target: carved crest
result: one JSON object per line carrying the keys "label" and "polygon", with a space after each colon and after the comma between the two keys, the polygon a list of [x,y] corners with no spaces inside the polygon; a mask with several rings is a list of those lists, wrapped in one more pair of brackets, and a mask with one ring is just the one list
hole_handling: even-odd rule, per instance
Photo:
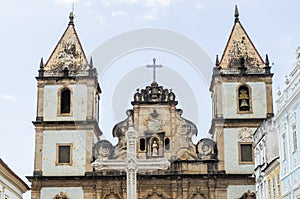
{"label": "carved crest", "polygon": [[158,110],[154,109],[152,111],[146,119],[145,122],[144,122],[146,126],[148,131],[153,132],[157,132],[162,131],[162,126],[163,126],[165,122],[162,120],[161,115],[156,111]]}
{"label": "carved crest", "polygon": [[239,132],[238,135],[239,141],[244,142],[253,142],[253,131],[251,129],[244,127],[246,128],[242,128]]}
{"label": "carved crest", "polygon": [[60,192],[60,194],[56,194],[53,198],[54,199],[70,199],[65,192]]}
{"label": "carved crest", "polygon": [[216,159],[217,157],[216,147],[216,143],[212,140],[207,138],[204,138],[200,140],[197,145],[198,158],[201,160],[207,160]]}

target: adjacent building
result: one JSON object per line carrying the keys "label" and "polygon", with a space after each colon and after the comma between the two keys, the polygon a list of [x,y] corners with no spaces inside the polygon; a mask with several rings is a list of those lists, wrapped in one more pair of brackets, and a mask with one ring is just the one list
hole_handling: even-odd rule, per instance
{"label": "adjacent building", "polygon": [[281,198],[281,192],[280,173],[279,154],[277,134],[276,126],[273,119],[266,119],[261,125],[254,133],[255,169],[256,189],[257,198],[260,199],[277,198]]}
{"label": "adjacent building", "polygon": [[2,159],[0,159],[0,199],[22,199],[22,195],[27,191],[30,190],[29,186],[19,177],[8,167]]}
{"label": "adjacent building", "polygon": [[279,96],[278,100],[276,100],[277,112],[275,119],[278,131],[279,144],[280,152],[280,170],[282,186],[282,198],[286,199],[295,198],[300,198],[300,154],[299,149],[300,145],[300,47],[298,47],[296,53],[296,61],[293,69],[291,73],[286,78],[286,88],[282,92],[278,89],[277,93]]}

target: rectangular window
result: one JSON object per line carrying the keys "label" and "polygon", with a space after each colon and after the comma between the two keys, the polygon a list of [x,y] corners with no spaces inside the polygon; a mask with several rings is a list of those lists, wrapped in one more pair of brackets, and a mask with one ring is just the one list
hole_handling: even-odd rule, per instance
{"label": "rectangular window", "polygon": [[281,194],[280,181],[280,175],[278,174],[276,175],[277,185],[277,195],[280,196]]}
{"label": "rectangular window", "polygon": [[72,162],[71,163],[72,158],[71,153],[72,155],[72,145],[70,144],[57,144],[57,164],[66,164],[70,165]]}
{"label": "rectangular window", "polygon": [[282,136],[283,153],[283,160],[287,159],[286,158],[286,138],[284,133]]}
{"label": "rectangular window", "polygon": [[297,135],[296,128],[296,124],[293,124],[292,126],[292,130],[293,134],[292,132],[293,140],[293,145],[294,153],[297,149]]}
{"label": "rectangular window", "polygon": [[271,182],[272,181],[268,180],[268,198],[271,199],[272,199],[271,196]]}
{"label": "rectangular window", "polygon": [[251,143],[239,143],[240,147],[239,146],[240,150],[239,148],[240,155],[239,160],[240,158],[240,163],[253,163],[253,144]]}
{"label": "rectangular window", "polygon": [[275,181],[275,177],[273,177],[272,180],[272,184],[273,194],[273,198],[275,199],[276,197],[276,190]]}

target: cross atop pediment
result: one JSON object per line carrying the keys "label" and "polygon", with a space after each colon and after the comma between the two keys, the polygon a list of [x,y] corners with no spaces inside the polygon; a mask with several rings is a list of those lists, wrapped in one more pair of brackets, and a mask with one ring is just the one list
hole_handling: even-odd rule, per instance
{"label": "cross atop pediment", "polygon": [[153,82],[156,82],[156,68],[160,68],[164,66],[160,65],[156,65],[156,58],[153,58],[153,65],[147,65],[148,68],[153,68]]}

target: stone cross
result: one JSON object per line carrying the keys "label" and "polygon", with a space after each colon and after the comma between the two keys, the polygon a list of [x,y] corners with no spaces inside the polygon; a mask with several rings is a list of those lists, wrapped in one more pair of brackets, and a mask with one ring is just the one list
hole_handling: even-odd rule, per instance
{"label": "stone cross", "polygon": [[147,65],[148,68],[153,68],[153,82],[156,82],[156,69],[157,67],[160,68],[164,66],[160,65],[156,65],[156,60],[157,59],[153,58],[153,65]]}
{"label": "stone cross", "polygon": [[160,169],[163,170],[169,169],[170,163],[167,159],[163,158],[147,159],[137,159],[136,148],[136,143],[137,133],[133,127],[129,127],[128,131],[126,132],[127,146],[127,158],[124,160],[104,160],[98,159],[91,165],[97,170],[125,170],[127,174],[127,199],[136,199],[137,185],[137,171],[148,171]]}

